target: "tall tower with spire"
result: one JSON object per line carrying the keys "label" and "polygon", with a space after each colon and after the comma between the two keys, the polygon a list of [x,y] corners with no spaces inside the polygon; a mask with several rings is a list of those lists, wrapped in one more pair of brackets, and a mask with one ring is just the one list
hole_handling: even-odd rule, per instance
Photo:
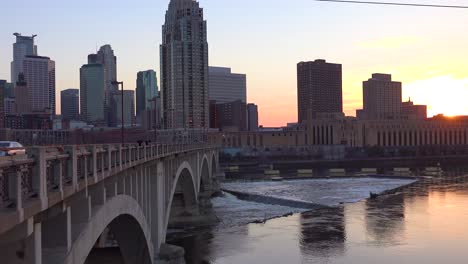
{"label": "tall tower with spire", "polygon": [[34,42],[36,35],[28,36],[24,36],[19,33],[12,34],[16,37],[16,41],[13,45],[13,60],[11,63],[11,82],[15,84],[18,80],[18,75],[23,72],[23,62],[26,56],[37,56],[37,47]]}
{"label": "tall tower with spire", "polygon": [[163,111],[164,127],[167,129],[201,129],[209,127],[208,71],[208,54],[207,31],[207,24],[203,17],[203,10],[195,0],[171,0],[165,18],[165,23],[162,28],[162,43],[160,47],[161,79],[161,92]]}

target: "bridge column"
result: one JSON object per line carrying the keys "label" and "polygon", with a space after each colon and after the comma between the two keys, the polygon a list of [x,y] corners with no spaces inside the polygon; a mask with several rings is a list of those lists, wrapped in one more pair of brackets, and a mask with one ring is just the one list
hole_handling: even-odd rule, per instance
{"label": "bridge column", "polygon": [[34,239],[33,241],[34,251],[33,257],[30,263],[38,264],[42,264],[42,227],[41,223],[37,223],[35,224],[34,225]]}
{"label": "bridge column", "polygon": [[[47,219],[41,223],[41,245],[42,249],[43,259],[45,263],[52,263],[65,258],[66,254],[70,251],[72,243],[71,211],[70,207],[66,207],[62,212],[58,212],[57,215]],[[51,212],[54,214],[57,212]]]}
{"label": "bridge column", "polygon": [[35,158],[36,162],[33,168],[33,173],[34,177],[32,177],[32,182],[34,191],[38,194],[39,198],[41,201],[41,205],[43,210],[47,209],[48,204],[47,191],[47,180],[46,153],[44,147],[40,147],[38,148],[34,148],[30,151],[30,155]]}
{"label": "bridge column", "polygon": [[9,187],[9,198],[13,201],[14,201],[16,205],[16,209],[18,213],[20,222],[21,220],[22,222],[24,217],[23,200],[23,195],[22,180],[23,174],[28,172],[20,168],[18,168],[16,172],[9,175],[9,176],[5,175],[2,177],[9,177],[8,184],[9,184],[8,189]]}
{"label": "bridge column", "polygon": [[119,166],[121,172],[123,169],[123,158],[122,145],[119,145],[118,150],[118,157],[117,157],[119,160]]}
{"label": "bridge column", "polygon": [[76,150],[74,146],[67,146],[65,149],[65,151],[69,154],[68,167],[67,165],[68,170],[67,173],[68,175],[72,175],[72,181],[73,189],[76,191],[80,190],[79,189],[78,183],[77,168],[77,154]]}
{"label": "bridge column", "polygon": [[164,163],[158,160],[155,170],[156,174],[155,177],[152,177],[151,186],[151,200],[152,202],[151,215],[152,213],[151,220],[152,235],[154,243],[154,249],[155,255],[159,254],[160,247],[165,241],[166,234],[165,227],[165,218],[166,213],[165,200],[165,193],[164,170]]}
{"label": "bridge column", "polygon": [[90,147],[88,151],[91,153],[91,165],[89,169],[90,170],[95,184],[98,180],[97,175],[97,166],[96,162],[97,160],[97,156],[96,145],[95,147],[94,145]]}

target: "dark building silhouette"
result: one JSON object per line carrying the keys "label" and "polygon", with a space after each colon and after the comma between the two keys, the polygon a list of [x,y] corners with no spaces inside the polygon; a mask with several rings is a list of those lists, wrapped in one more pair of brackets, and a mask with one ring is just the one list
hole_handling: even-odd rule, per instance
{"label": "dark building silhouette", "polygon": [[297,66],[297,78],[298,114],[298,122],[301,123],[308,119],[310,113],[312,118],[316,118],[318,113],[343,113],[342,84],[342,65],[338,64],[328,63],[324,60],[316,60],[309,62],[300,62]]}
{"label": "dark building silhouette", "polygon": [[67,120],[79,120],[79,89],[69,89],[61,91],[61,111],[62,119]]}
{"label": "dark building silhouette", "polygon": [[426,119],[427,117],[427,105],[415,105],[409,98],[408,102],[403,102],[402,105],[402,113],[405,118],[410,119]]}
{"label": "dark building silhouette", "polygon": [[255,104],[249,103],[247,106],[247,111],[248,127],[248,131],[257,131],[259,127],[258,112],[258,106]]}
{"label": "dark building silhouette", "polygon": [[246,111],[247,107],[245,103],[240,100],[236,100],[236,101],[228,103],[220,104],[215,104],[215,111],[213,121],[217,123],[214,124],[214,128],[218,128],[224,131],[247,131],[247,115]]}

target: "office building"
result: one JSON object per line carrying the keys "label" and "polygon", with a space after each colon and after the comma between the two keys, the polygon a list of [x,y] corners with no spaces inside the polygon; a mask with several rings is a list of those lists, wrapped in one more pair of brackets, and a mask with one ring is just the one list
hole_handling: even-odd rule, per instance
{"label": "office building", "polygon": [[4,113],[5,115],[9,115],[16,114],[16,107],[15,98],[7,97],[5,97],[4,100]]}
{"label": "office building", "polygon": [[15,97],[16,110],[18,114],[32,113],[32,109],[30,103],[30,96],[24,74],[20,73],[18,77],[18,80],[14,89]]}
{"label": "office building", "polygon": [[141,124],[144,129],[150,130],[157,129],[161,129],[162,124],[161,107],[161,99],[158,95],[158,97],[156,97],[150,102],[151,106],[150,108],[145,110],[140,113],[141,117]]}
{"label": "office building", "polygon": [[199,128],[208,128],[209,124],[208,74],[208,58],[207,25],[203,18],[203,10],[197,1],[189,0],[171,0],[165,18],[165,23],[162,30],[162,44],[160,48],[161,72],[161,93],[163,108],[164,127],[168,129],[175,129],[184,128],[188,129]]}
{"label": "office building", "polygon": [[5,80],[0,80],[0,88],[4,90],[4,97],[7,98],[13,98],[15,97],[14,92],[14,86],[13,84],[8,82]]}
{"label": "office building", "polygon": [[217,122],[216,127],[224,131],[246,131],[247,125],[247,115],[246,110],[247,108],[245,103],[239,100],[233,102],[221,104],[216,104],[216,112]]}
{"label": "office building", "polygon": [[84,121],[94,125],[103,126],[107,125],[105,117],[105,70],[103,64],[88,64],[82,66],[80,70],[80,96],[81,116]]}
{"label": "office building", "polygon": [[[126,127],[135,126],[135,106],[134,99],[135,92],[130,90],[124,90],[123,97],[123,108],[124,126]],[[114,92],[112,96],[114,97],[112,101],[115,105],[111,108],[115,109],[116,118],[116,122],[113,126],[121,127],[122,121],[122,94],[119,90],[119,92]]]}
{"label": "office building", "polygon": [[247,126],[248,131],[257,131],[259,127],[258,114],[258,106],[254,104],[250,103],[251,104],[247,104],[247,116],[248,128]]}
{"label": "office building", "polygon": [[225,103],[229,103],[238,100],[240,100],[245,103],[247,102],[246,81],[246,74],[240,74],[232,73],[230,68],[218,67],[209,67],[209,100],[213,100],[220,104]]}
{"label": "office building", "polygon": [[55,92],[56,94],[55,81],[55,62],[48,57],[38,56],[26,56],[23,60],[23,71],[29,95],[30,106],[32,112],[42,113],[46,113],[50,115],[55,115],[56,111]]}
{"label": "office building", "polygon": [[415,105],[410,98],[407,102],[403,102],[402,105],[402,114],[405,119],[426,119],[427,117],[427,106],[425,105]]}
{"label": "office building", "polygon": [[156,73],[154,70],[150,70],[146,71],[138,72],[137,76],[136,99],[136,116],[140,116],[143,111],[152,109],[155,104],[151,102],[158,96],[158,89]]}
{"label": "office building", "polygon": [[392,81],[392,76],[388,74],[373,74],[369,80],[363,82],[363,110],[359,118],[378,120],[383,119],[398,119],[402,118],[402,83],[398,82]]}
{"label": "office building", "polygon": [[11,82],[16,83],[18,79],[18,75],[23,72],[23,61],[26,56],[37,56],[37,47],[34,43],[34,40],[37,35],[29,36],[23,36],[19,33],[12,34],[16,37],[16,41],[13,45],[13,60],[11,63]]}
{"label": "office building", "polygon": [[79,89],[67,89],[62,91],[61,92],[61,111],[62,119],[65,120],[79,120],[80,116],[79,115]]}
{"label": "office building", "polygon": [[308,119],[309,114],[314,118],[320,113],[343,113],[342,80],[342,65],[338,64],[328,63],[324,60],[316,60],[309,62],[300,62],[297,66],[297,85],[298,107],[298,122],[301,123]]}
{"label": "office building", "polygon": [[104,78],[105,88],[104,92],[105,100],[104,112],[107,125],[111,125],[111,123],[115,122],[115,109],[112,109],[111,106],[112,94],[119,88],[112,83],[117,80],[117,59],[111,46],[107,44],[101,47],[97,53],[88,55],[88,64],[99,64],[103,65],[104,71]]}

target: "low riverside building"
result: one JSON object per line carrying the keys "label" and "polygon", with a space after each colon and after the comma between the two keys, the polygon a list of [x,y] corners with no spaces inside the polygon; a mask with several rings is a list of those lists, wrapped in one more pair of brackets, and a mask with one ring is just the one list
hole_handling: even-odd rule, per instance
{"label": "low riverside building", "polygon": [[340,145],[348,147],[409,147],[432,146],[459,146],[468,145],[468,117],[450,117],[438,116],[426,119],[400,120],[361,120],[353,117],[335,116],[331,118],[312,119],[304,124],[282,128],[277,130],[238,132],[222,132],[210,135],[210,140],[219,143],[226,147],[274,147],[321,146]]}

